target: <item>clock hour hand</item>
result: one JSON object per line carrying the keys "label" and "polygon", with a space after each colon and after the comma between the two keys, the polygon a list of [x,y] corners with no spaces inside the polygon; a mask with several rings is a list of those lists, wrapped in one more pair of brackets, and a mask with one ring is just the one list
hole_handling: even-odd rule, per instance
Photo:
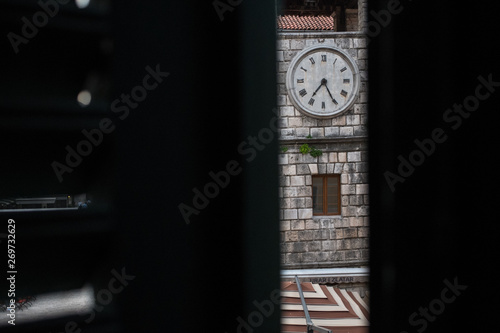
{"label": "clock hour hand", "polygon": [[312,96],[315,96],[317,92],[321,87],[322,86],[324,85],[326,87],[327,80],[324,77],[321,81],[321,84],[319,86],[314,92]]}
{"label": "clock hour hand", "polygon": [[322,82],[314,92],[312,96],[315,96],[318,91],[323,85],[323,84]]}

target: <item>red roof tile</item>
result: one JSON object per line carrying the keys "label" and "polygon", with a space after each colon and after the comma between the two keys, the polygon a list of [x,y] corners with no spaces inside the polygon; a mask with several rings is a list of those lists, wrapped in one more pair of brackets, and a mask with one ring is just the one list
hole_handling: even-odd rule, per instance
{"label": "red roof tile", "polygon": [[304,16],[288,15],[278,16],[277,23],[278,29],[289,30],[334,30],[334,21],[333,17],[329,16]]}

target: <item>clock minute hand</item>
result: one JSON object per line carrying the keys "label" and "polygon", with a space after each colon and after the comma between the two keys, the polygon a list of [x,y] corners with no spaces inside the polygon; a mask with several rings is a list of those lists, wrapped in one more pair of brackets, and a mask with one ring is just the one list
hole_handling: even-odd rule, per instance
{"label": "clock minute hand", "polygon": [[329,89],[325,83],[325,86],[327,90],[327,91],[330,96],[333,102],[334,100],[334,99]]}

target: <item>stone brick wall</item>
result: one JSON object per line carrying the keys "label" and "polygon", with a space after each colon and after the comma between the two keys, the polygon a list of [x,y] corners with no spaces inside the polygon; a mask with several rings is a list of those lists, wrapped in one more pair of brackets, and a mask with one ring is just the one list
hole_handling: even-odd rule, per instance
{"label": "stone brick wall", "polygon": [[[279,154],[280,171],[281,231],[282,267],[287,268],[298,268],[364,266],[368,265],[368,236],[369,214],[367,147],[367,52],[366,41],[363,35],[357,32],[334,33],[279,33],[277,42],[278,98],[280,121],[280,146],[287,151]],[[360,72],[360,92],[352,109],[339,116],[328,119],[317,119],[306,116],[294,108],[287,94],[285,80],[288,67],[295,55],[304,48],[319,43],[336,46],[348,52],[357,62]],[[316,174],[339,174],[341,183],[341,215],[329,216],[313,216],[312,203],[312,176]],[[324,152],[319,158],[301,154],[299,148],[304,142]]]}

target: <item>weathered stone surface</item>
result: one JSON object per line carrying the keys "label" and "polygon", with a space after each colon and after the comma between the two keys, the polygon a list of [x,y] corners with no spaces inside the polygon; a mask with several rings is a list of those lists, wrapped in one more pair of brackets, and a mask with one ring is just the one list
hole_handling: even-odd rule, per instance
{"label": "weathered stone surface", "polygon": [[[278,158],[280,168],[279,183],[280,209],[281,255],[283,267],[324,267],[332,262],[337,266],[366,264],[369,258],[368,241],[369,234],[368,159],[367,151],[368,97],[368,55],[366,38],[361,34],[331,33],[327,35],[323,32],[317,37],[313,32],[301,35],[280,33],[276,44],[277,70],[278,136],[280,140],[280,146],[288,148],[286,152],[280,152]],[[340,47],[356,60],[360,73],[360,88],[358,97],[352,108],[343,114],[334,118],[317,119],[305,115],[295,108],[291,102],[285,84],[287,71],[293,58],[306,47],[319,44],[330,45]],[[313,177],[320,174],[340,175],[341,186],[341,214],[333,216],[313,216],[312,187]],[[318,157],[300,153],[299,149],[303,143],[321,150],[323,154]],[[358,13],[351,12],[347,18],[348,26],[358,25]]]}

